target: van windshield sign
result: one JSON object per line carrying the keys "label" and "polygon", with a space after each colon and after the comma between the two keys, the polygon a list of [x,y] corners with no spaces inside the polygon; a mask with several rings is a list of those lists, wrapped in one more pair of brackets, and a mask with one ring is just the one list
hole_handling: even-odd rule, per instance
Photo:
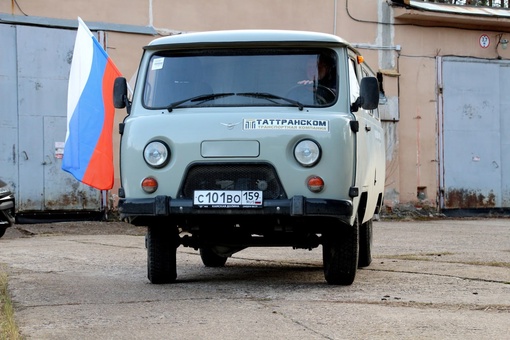
{"label": "van windshield sign", "polygon": [[329,132],[329,120],[307,119],[243,119],[243,130],[248,130],[308,130]]}

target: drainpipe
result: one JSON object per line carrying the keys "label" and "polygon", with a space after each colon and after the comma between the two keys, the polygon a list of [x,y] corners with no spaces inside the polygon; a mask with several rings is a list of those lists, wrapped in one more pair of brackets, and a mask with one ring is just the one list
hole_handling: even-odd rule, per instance
{"label": "drainpipe", "polygon": [[149,14],[148,12],[149,16],[149,27],[154,27],[153,24],[153,0],[149,0]]}
{"label": "drainpipe", "polygon": [[333,34],[336,35],[337,33],[337,22],[338,12],[337,14],[338,8],[338,0],[334,0],[334,16]]}

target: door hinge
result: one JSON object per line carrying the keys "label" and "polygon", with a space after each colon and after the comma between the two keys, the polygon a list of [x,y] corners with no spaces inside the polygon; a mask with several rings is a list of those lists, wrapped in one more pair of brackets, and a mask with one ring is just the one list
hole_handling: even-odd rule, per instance
{"label": "door hinge", "polygon": [[355,187],[350,187],[349,192],[349,197],[354,198],[354,197],[358,197],[359,195],[359,188]]}

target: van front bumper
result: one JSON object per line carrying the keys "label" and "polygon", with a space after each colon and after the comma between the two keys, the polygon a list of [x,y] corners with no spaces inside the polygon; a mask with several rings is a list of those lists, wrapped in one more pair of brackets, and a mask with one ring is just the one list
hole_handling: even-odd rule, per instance
{"label": "van front bumper", "polygon": [[253,216],[288,216],[293,217],[310,216],[337,217],[343,219],[348,219],[352,216],[353,210],[352,202],[349,200],[342,200],[309,198],[302,196],[295,196],[289,199],[283,199],[265,200],[262,207],[256,208],[198,208],[193,205],[193,200],[189,199],[175,199],[168,196],[158,196],[151,198],[142,198],[135,199],[123,198],[119,200],[118,208],[122,217],[154,216],[155,217],[171,216],[202,215],[235,215],[240,216],[244,215]]}

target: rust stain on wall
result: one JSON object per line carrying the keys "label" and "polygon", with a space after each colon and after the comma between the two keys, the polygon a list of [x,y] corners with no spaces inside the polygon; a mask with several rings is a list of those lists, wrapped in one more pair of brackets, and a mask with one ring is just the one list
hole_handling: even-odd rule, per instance
{"label": "rust stain on wall", "polygon": [[70,207],[74,207],[77,209],[86,209],[89,205],[94,204],[99,205],[99,200],[95,200],[94,198],[89,196],[86,192],[79,190],[70,194],[63,194],[55,200],[45,200],[45,209],[52,210],[58,210],[65,209]]}
{"label": "rust stain on wall", "polygon": [[496,207],[496,197],[492,191],[491,191],[485,195],[480,192],[476,190],[458,189],[451,189],[446,193],[446,197],[445,201],[446,205],[446,208],[492,208]]}

